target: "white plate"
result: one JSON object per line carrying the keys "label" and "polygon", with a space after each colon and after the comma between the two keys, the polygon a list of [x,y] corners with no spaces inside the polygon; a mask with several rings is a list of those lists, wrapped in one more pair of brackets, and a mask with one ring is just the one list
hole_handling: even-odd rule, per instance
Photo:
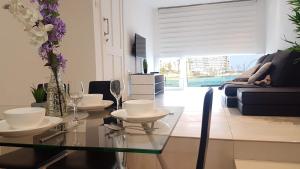
{"label": "white plate", "polygon": [[154,112],[142,113],[140,115],[134,116],[128,116],[126,111],[125,109],[121,109],[116,111],[115,111],[111,113],[111,115],[122,120],[123,120],[127,122],[134,123],[144,123],[153,122],[158,120],[164,117],[169,114],[165,111],[159,110],[154,110]]}
{"label": "white plate", "polygon": [[78,109],[81,110],[87,110],[85,111],[91,110],[89,111],[103,110],[103,109],[108,107],[111,106],[114,102],[110,100],[103,100],[99,101],[99,103],[82,104],[79,103],[78,105]]}
{"label": "white plate", "polygon": [[7,124],[6,120],[1,120],[0,123],[0,136],[9,137],[19,137],[23,136],[36,135],[41,133],[61,123],[63,120],[62,118],[56,117],[45,116],[45,117],[41,124],[37,126],[32,128],[20,129],[13,129]]}

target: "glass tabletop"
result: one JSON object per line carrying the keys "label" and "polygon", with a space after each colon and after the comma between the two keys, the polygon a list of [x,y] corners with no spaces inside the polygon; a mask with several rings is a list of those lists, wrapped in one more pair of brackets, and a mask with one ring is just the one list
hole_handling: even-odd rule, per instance
{"label": "glass tabletop", "polygon": [[[143,130],[141,124],[123,122],[124,130],[116,131],[103,125],[103,118],[110,115],[110,111],[106,110],[95,112],[88,112],[88,117],[84,119],[81,119],[79,125],[62,130],[57,127],[55,129],[51,129],[41,134],[33,136],[9,138],[10,137],[0,137],[0,146],[24,147],[43,148],[60,148],[68,150],[85,150],[117,152],[132,152],[139,153],[160,154],[165,146],[173,130],[183,111],[183,108],[179,107],[162,107],[170,113],[163,118],[154,123],[153,131]],[[44,139],[49,138],[51,139]]]}

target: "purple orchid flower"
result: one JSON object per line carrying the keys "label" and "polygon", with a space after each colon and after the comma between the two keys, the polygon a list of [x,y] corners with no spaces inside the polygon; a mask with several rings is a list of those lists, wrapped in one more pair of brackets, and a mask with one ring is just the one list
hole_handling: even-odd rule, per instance
{"label": "purple orchid flower", "polygon": [[[40,12],[43,17],[42,23],[47,24],[52,24],[53,26],[53,30],[48,33],[48,41],[41,45],[39,49],[39,53],[40,57],[44,60],[48,60],[48,64],[47,65],[55,67],[58,66],[62,68],[63,69],[65,69],[67,60],[64,57],[61,53],[55,53],[55,52],[59,46],[59,42],[61,41],[64,36],[66,32],[66,26],[64,22],[59,18],[59,14],[58,10],[59,6],[58,0],[30,0],[30,2],[39,4],[39,8]],[[56,60],[58,65],[51,65],[49,59],[50,61],[50,57],[55,57],[56,55]]]}

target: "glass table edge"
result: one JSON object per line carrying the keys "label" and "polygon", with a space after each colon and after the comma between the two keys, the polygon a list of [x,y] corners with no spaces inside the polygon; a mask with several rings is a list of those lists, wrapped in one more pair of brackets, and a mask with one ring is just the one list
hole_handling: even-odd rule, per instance
{"label": "glass table edge", "polygon": [[[172,129],[169,136],[168,137],[166,143],[160,148],[162,149],[145,149],[127,148],[123,148],[99,147],[83,147],[67,146],[47,145],[40,144],[36,144],[16,143],[0,142],[0,146],[12,147],[16,147],[20,148],[24,147],[25,148],[44,149],[48,149],[46,148],[53,149],[72,150],[91,151],[113,152],[130,152],[135,153],[154,154],[161,154],[165,147],[166,147],[167,143],[171,136],[181,116],[182,116],[183,110],[178,114],[180,114],[178,118],[176,120],[175,125]],[[183,108],[181,107],[174,107],[177,108]]]}
{"label": "glass table edge", "polygon": [[92,147],[80,147],[64,146],[60,146],[42,145],[22,144],[6,143],[0,143],[0,146],[13,147],[24,148],[43,149],[52,149],[71,150],[88,151],[92,151],[111,152],[127,152],[134,153],[153,154],[161,154],[165,146],[161,149],[157,150],[149,149],[143,149],[125,148],[110,148],[98,147],[100,148]]}
{"label": "glass table edge", "polygon": [[166,144],[163,145],[162,149],[161,149],[159,154],[161,154],[165,148],[167,146],[168,142],[172,136],[172,134],[175,129],[176,125],[177,125],[179,120],[181,117],[183,113],[182,111],[176,121],[175,125],[170,132],[170,134],[166,141]]}

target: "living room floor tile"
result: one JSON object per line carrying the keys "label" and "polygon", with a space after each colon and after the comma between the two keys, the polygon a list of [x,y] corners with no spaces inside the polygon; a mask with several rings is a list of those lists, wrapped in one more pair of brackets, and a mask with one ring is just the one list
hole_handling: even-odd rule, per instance
{"label": "living room floor tile", "polygon": [[[171,136],[184,137],[200,138],[202,121],[202,112],[196,115],[194,114],[190,114],[186,112],[184,112],[181,117],[176,126]],[[213,115],[211,119],[210,138],[217,139],[232,139],[232,137],[228,124],[228,122],[225,116],[220,116],[216,114],[217,115]]]}
{"label": "living room floor tile", "polygon": [[264,116],[242,116],[237,109],[228,108],[224,109],[230,113],[229,122],[234,141],[235,140],[246,140],[265,141],[288,142],[300,142],[300,134],[294,134],[300,132],[300,118],[296,117],[274,117],[268,116],[270,117]]}
{"label": "living room floor tile", "polygon": [[[214,88],[214,96],[212,113],[211,132],[211,138],[216,139],[227,139],[240,140],[282,142],[300,142],[300,135],[294,133],[299,133],[300,129],[300,117],[289,117],[243,116],[237,108],[228,108],[223,105],[223,101],[221,99],[221,93],[218,89]],[[156,100],[157,105],[166,106],[180,106],[184,107],[184,112],[173,132],[172,136],[186,137],[199,138],[200,136],[202,116],[203,100],[207,88],[192,88],[180,91],[166,91],[165,94],[159,96]]]}

